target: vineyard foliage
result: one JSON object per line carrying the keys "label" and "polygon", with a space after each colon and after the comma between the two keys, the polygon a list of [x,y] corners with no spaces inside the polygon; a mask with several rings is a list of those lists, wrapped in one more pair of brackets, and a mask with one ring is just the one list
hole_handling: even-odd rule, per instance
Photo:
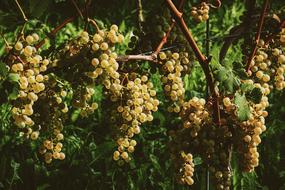
{"label": "vineyard foliage", "polygon": [[43,0],[1,0],[0,6],[0,189],[159,189],[206,189],[207,184],[213,189],[257,190],[285,190],[285,84],[284,80],[285,64],[285,1],[255,0],[236,1],[158,0],[154,1],[140,0]]}

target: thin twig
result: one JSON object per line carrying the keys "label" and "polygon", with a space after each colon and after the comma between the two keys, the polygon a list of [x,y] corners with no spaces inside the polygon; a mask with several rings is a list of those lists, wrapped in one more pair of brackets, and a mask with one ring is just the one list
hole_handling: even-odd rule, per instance
{"label": "thin twig", "polygon": [[28,20],[25,14],[18,1],[19,0],[15,0],[16,3],[22,15],[24,20],[27,22]]}
{"label": "thin twig", "polygon": [[258,28],[257,32],[255,36],[255,45],[252,52],[251,53],[248,59],[246,67],[246,71],[248,72],[250,68],[251,64],[252,61],[254,57],[257,50],[258,44],[259,44],[260,36],[262,29],[263,25],[266,12],[267,9],[269,4],[269,0],[264,0],[263,7],[260,14],[260,18],[258,24]]}
{"label": "thin twig", "polygon": [[55,36],[56,33],[60,30],[67,24],[71,22],[76,18],[74,17],[69,18],[65,19],[62,23],[50,32],[48,36],[47,34],[47,37],[39,42],[35,47],[37,48],[35,49],[39,49],[43,44],[44,46],[44,44],[46,40],[47,39],[51,36]]}
{"label": "thin twig", "polygon": [[13,57],[14,59],[19,61],[20,62],[24,65],[26,65],[26,63],[20,58],[21,57],[17,55],[13,55]]}
{"label": "thin twig", "polygon": [[84,19],[83,15],[81,11],[78,6],[74,0],[71,0],[72,3],[76,9],[82,20],[83,19]]}

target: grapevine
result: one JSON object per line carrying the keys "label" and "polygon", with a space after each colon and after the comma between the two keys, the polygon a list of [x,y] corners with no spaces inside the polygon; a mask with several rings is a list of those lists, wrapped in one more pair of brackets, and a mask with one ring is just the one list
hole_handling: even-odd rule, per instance
{"label": "grapevine", "polygon": [[[274,13],[269,0],[264,0],[262,5],[253,1],[247,1],[243,4],[245,11],[239,19],[240,24],[230,30],[230,36],[225,38],[217,59],[215,46],[210,46],[217,37],[210,38],[212,23],[211,16],[217,14],[223,5],[220,1],[179,1],[166,0],[150,5],[138,0],[136,5],[137,17],[137,28],[127,26],[123,23],[118,25],[96,16],[90,9],[97,3],[91,1],[79,2],[73,0],[69,3],[77,14],[65,19],[47,33],[43,23],[30,21],[20,3],[16,0],[16,4],[24,24],[10,42],[2,35],[6,48],[0,64],[0,87],[5,97],[0,99],[9,111],[6,121],[9,125],[6,130],[15,136],[15,146],[21,144],[29,148],[32,152],[30,156],[33,163],[39,163],[49,169],[73,164],[72,160],[83,145],[90,142],[90,153],[86,153],[86,159],[93,158],[88,167],[107,154],[106,162],[112,160],[111,165],[102,167],[107,177],[111,174],[105,171],[112,167],[112,179],[119,173],[137,172],[141,160],[147,158],[154,165],[156,170],[161,170],[162,164],[155,160],[157,136],[166,136],[162,146],[166,148],[169,161],[163,167],[175,172],[175,178],[179,185],[197,187],[200,180],[201,171],[206,172],[211,184],[216,190],[228,190],[233,188],[232,177],[236,171],[254,172],[262,160],[259,148],[270,121],[270,111],[272,98],[283,93],[285,86],[285,24],[283,10]],[[151,153],[144,154],[145,143],[152,143]],[[161,129],[155,134],[151,133],[157,125]],[[58,34],[64,36],[63,40],[56,42]],[[66,3],[63,1],[54,1],[54,4]],[[92,152],[99,149],[103,155]],[[71,151],[71,146],[77,147],[76,151]],[[85,139],[76,138],[80,133]],[[230,57],[236,53],[243,55]],[[92,170],[92,176],[98,174]],[[188,81],[196,77],[195,81]]]}

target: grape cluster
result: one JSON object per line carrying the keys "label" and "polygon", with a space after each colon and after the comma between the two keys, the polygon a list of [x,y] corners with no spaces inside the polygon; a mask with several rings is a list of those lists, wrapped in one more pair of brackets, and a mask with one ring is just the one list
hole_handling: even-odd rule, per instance
{"label": "grape cluster", "polygon": [[57,82],[61,79],[56,78],[56,76],[50,73],[49,78],[46,82],[46,87],[45,91],[41,92],[39,96],[39,99],[35,105],[36,111],[38,115],[36,119],[36,124],[42,127],[42,133],[41,138],[42,143],[39,148],[39,153],[43,156],[46,163],[51,163],[53,159],[61,160],[65,159],[65,155],[62,151],[63,147],[62,141],[64,140],[63,130],[64,126],[64,122],[66,119],[68,110],[69,110],[66,102],[70,93],[68,91],[66,86],[65,86],[63,81]]}
{"label": "grape cluster", "polygon": [[265,109],[269,106],[269,104],[267,96],[263,96],[260,102],[256,104],[255,104],[251,102],[250,105],[251,114],[249,120],[245,121],[240,124],[240,129],[242,130],[241,135],[240,151],[242,151],[240,153],[244,159],[242,159],[242,166],[245,171],[251,171],[256,167],[258,166],[259,160],[259,154],[257,150],[257,146],[261,143],[261,140],[260,135],[266,130],[265,119],[268,115],[268,113]]}
{"label": "grape cluster", "polygon": [[194,19],[195,21],[199,22],[203,22],[209,19],[209,12],[210,8],[207,4],[206,2],[201,2],[201,4],[200,5],[196,7],[192,7],[191,14],[191,15]]}
{"label": "grape cluster", "polygon": [[190,68],[190,62],[189,58],[188,53],[184,52],[178,53],[173,53],[170,51],[166,51],[168,52],[163,52],[159,53],[159,63],[161,66],[161,73],[162,75],[161,80],[163,84],[163,87],[166,97],[173,102],[168,108],[168,111],[171,112],[179,113],[180,111],[180,106],[183,104],[185,91],[182,77]]}
{"label": "grape cluster", "polygon": [[83,117],[86,117],[94,112],[98,107],[98,103],[92,101],[92,97],[95,92],[94,88],[86,86],[79,86],[75,91],[72,102],[73,107],[81,109],[80,111],[80,115]]}
{"label": "grape cluster", "polygon": [[35,33],[31,35],[28,35],[25,39],[21,39],[15,44],[9,64],[11,68],[9,72],[14,73],[19,77],[18,84],[19,82],[19,90],[18,97],[14,101],[12,111],[12,115],[15,124],[19,127],[26,137],[36,141],[39,135],[39,129],[32,130],[35,123],[33,119],[34,115],[34,110],[33,106],[38,99],[38,94],[45,90],[45,81],[48,80],[48,76],[42,74],[42,72],[46,71],[49,60],[47,59],[43,59],[39,54],[37,50],[33,45],[39,40],[39,36]]}
{"label": "grape cluster", "polygon": [[118,25],[112,25],[109,30],[99,30],[93,35],[88,34],[88,32],[84,31],[74,40],[68,43],[60,55],[58,66],[64,66],[68,64],[72,66],[68,67],[70,75],[66,76],[66,80],[72,84],[74,91],[74,95],[72,101],[73,106],[81,110],[80,115],[85,117],[94,112],[98,107],[98,103],[94,102],[92,97],[95,92],[95,86],[103,84],[108,93],[112,95],[110,100],[115,101],[120,94],[121,87],[120,82],[120,75],[118,71],[119,65],[117,61],[116,62],[117,56],[115,46],[123,42],[124,40],[124,36],[118,32]]}
{"label": "grape cluster", "polygon": [[205,99],[195,97],[193,98],[187,102],[186,101],[183,105],[182,112],[181,110],[180,115],[183,119],[183,128],[187,129],[188,127],[191,131],[191,135],[192,137],[196,137],[201,128],[201,126],[208,122],[209,122],[209,113],[205,107],[205,103],[206,103]]}
{"label": "grape cluster", "polygon": [[180,181],[182,184],[193,185],[194,181],[193,179],[194,167],[193,158],[192,154],[188,153],[187,155],[186,153],[182,151],[180,154],[181,158],[183,161],[183,166],[180,170],[180,176],[181,174]]}
{"label": "grape cluster", "polygon": [[[265,123],[265,119],[268,115],[268,113],[265,109],[269,106],[266,90],[258,83],[254,83],[252,80],[249,79],[242,82],[244,83],[254,85],[254,87],[261,89],[263,91],[263,95],[259,103],[255,103],[251,101],[249,102],[250,110],[250,116],[248,120],[241,122],[239,120],[229,121],[233,123],[237,134],[233,137],[239,139],[234,142],[237,146],[237,150],[242,159],[240,159],[243,170],[248,172],[253,171],[254,167],[257,167],[259,162],[259,154],[257,150],[257,146],[262,142],[260,136],[266,129]],[[236,114],[236,106],[228,96],[223,99],[224,110],[229,114],[227,118],[233,118]]]}
{"label": "grape cluster", "polygon": [[280,34],[280,38],[275,40],[277,41],[272,44],[270,44],[266,46],[265,45],[263,40],[260,41],[259,46],[260,46],[255,57],[251,64],[251,68],[250,73],[254,75],[254,79],[258,82],[261,83],[262,87],[266,90],[266,95],[269,94],[271,89],[275,86],[277,90],[281,90],[285,88],[284,72],[285,68],[285,60],[284,49],[283,51],[284,44],[282,36],[284,36],[285,30],[283,29]]}
{"label": "grape cluster", "polygon": [[[208,159],[212,157],[215,141],[205,136],[210,132],[208,131],[213,129],[210,127],[211,121],[206,102],[203,98],[194,97],[187,102],[184,102],[180,114],[183,123],[181,127],[174,131],[174,130],[170,132],[171,137],[173,137],[170,148],[171,152],[171,156],[174,161],[175,166],[178,170],[178,179],[180,183],[188,185],[192,185],[194,182],[192,178],[193,177],[194,167],[193,161],[192,154],[185,154],[185,152],[190,152],[194,155],[199,156],[204,160],[206,165]],[[181,163],[183,164],[183,168],[181,168]]]}
{"label": "grape cluster", "polygon": [[[157,92],[151,88],[153,88],[153,84],[148,81],[148,77],[145,75],[138,77],[134,75],[129,76],[122,82],[127,81],[125,82],[121,92],[121,98],[122,99],[118,100],[119,105],[117,109],[122,120],[118,127],[120,132],[119,138],[117,139],[118,149],[113,155],[113,160],[119,160],[121,164],[123,159],[126,162],[130,161],[129,153],[133,152],[136,145],[136,141],[131,138],[136,134],[139,134],[141,129],[140,128],[141,124],[153,120],[152,112],[154,112],[158,110],[159,101],[155,97]],[[115,121],[117,125],[118,125],[118,121]]]}

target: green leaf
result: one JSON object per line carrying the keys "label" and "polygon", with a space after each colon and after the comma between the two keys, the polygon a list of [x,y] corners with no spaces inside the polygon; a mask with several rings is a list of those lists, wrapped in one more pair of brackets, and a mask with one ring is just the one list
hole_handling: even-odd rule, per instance
{"label": "green leaf", "polygon": [[119,26],[119,31],[121,32],[125,32],[126,28],[126,24],[124,19]]}
{"label": "green leaf", "polygon": [[228,68],[221,66],[215,72],[216,81],[217,79],[220,83],[219,88],[220,86],[221,90],[232,93],[234,92],[234,90],[238,89],[239,85],[240,85],[240,81],[238,77],[236,76],[231,68]]}
{"label": "green leaf", "polygon": [[227,70],[223,67],[221,67],[217,72],[217,80],[221,82],[226,80],[227,78]]}
{"label": "green leaf", "polygon": [[10,73],[9,75],[8,73],[8,81],[12,83],[17,83],[19,80],[19,75],[14,73]]}
{"label": "green leaf", "polygon": [[161,169],[158,159],[155,155],[151,154],[150,155],[149,157],[152,163],[154,168],[160,173]]}
{"label": "green leaf", "polygon": [[235,95],[234,100],[234,102],[237,107],[237,116],[240,121],[244,121],[248,119],[249,119],[250,113],[250,108],[247,100],[244,94],[242,96],[241,94],[237,92]]}

